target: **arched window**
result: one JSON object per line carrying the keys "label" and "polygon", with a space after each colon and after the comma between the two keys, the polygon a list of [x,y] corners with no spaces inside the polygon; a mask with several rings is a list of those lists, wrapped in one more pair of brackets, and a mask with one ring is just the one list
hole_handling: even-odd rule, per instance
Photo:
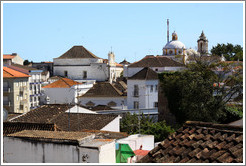
{"label": "arched window", "polygon": [[173,54],[173,51],[171,49],[169,52],[169,55]]}

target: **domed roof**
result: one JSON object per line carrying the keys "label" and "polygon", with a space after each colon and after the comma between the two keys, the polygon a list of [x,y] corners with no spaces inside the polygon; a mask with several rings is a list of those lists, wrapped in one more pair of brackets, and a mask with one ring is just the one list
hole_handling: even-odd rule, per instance
{"label": "domed roof", "polygon": [[177,40],[173,40],[171,41],[164,46],[164,49],[185,49],[186,48],[184,44],[181,42]]}

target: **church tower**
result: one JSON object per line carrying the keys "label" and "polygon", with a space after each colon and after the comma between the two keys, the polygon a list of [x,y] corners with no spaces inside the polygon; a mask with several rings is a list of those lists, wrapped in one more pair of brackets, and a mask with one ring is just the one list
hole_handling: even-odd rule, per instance
{"label": "church tower", "polygon": [[201,55],[207,55],[208,53],[208,41],[203,31],[202,32],[198,40],[197,39],[198,47],[198,51],[200,54]]}

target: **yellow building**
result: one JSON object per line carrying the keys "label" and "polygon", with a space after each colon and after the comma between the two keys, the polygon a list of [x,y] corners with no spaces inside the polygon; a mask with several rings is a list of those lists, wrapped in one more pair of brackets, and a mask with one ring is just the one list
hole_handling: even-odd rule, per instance
{"label": "yellow building", "polygon": [[28,79],[30,76],[28,75],[15,70],[7,67],[3,67],[3,107],[10,113],[24,113],[29,111],[30,110],[29,103],[29,84]]}

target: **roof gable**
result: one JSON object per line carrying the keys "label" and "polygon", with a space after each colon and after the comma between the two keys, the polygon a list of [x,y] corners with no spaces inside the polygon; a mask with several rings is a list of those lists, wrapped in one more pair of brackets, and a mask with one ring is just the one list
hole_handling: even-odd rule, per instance
{"label": "roof gable", "polygon": [[97,82],[92,88],[87,91],[84,95],[80,96],[79,97],[79,98],[84,97],[120,97],[124,94],[123,93],[111,84],[108,82]]}
{"label": "roof gable", "polygon": [[10,78],[25,77],[31,77],[28,75],[23,73],[7,67],[3,67],[3,78]]}
{"label": "roof gable", "polygon": [[133,63],[128,66],[128,67],[132,68],[130,67],[183,67],[184,65],[178,62],[173,60],[173,59],[163,56],[158,56],[148,55],[150,56],[145,56],[144,58],[139,61]]}
{"label": "roof gable", "polygon": [[216,124],[201,122],[187,122],[184,126],[171,135],[152,150],[143,158],[138,162],[147,163],[151,162],[164,163],[222,163],[239,163],[243,162],[243,127],[234,126],[221,124]]}
{"label": "roof gable", "polygon": [[54,82],[43,87],[41,88],[69,88],[75,85],[81,84],[83,84],[76,81],[70,80],[72,79],[64,78],[60,77],[60,79]]}
{"label": "roof gable", "polygon": [[158,74],[154,71],[148,67],[143,68],[141,71],[140,71],[131,77],[127,79],[134,80],[158,80]]}
{"label": "roof gable", "polygon": [[64,54],[57,58],[58,59],[66,59],[81,58],[94,58],[99,59],[99,57],[98,57],[92,53],[82,46],[74,46],[66,52]]}

